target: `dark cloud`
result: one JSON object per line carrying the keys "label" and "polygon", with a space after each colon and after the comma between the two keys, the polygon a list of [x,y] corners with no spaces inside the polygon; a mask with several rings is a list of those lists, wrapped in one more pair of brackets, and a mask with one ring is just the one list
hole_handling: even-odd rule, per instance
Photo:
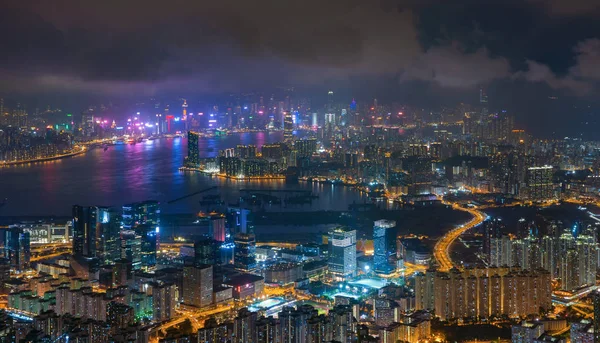
{"label": "dark cloud", "polygon": [[40,89],[115,94],[153,93],[167,90],[207,92],[232,91],[281,85],[305,85],[342,84],[368,78],[394,79],[401,82],[424,81],[446,88],[466,89],[501,79],[521,79],[536,83],[546,83],[555,89],[567,88],[585,95],[596,83],[594,64],[598,60],[593,38],[600,37],[600,27],[594,17],[598,6],[585,1],[531,0],[494,2],[468,1],[462,2],[394,0],[371,1],[357,0],[307,0],[299,2],[275,0],[163,1],[154,0],[102,1],[60,0],[34,0],[28,1],[6,0],[0,11],[0,42],[3,52],[0,56],[0,88],[23,91]]}

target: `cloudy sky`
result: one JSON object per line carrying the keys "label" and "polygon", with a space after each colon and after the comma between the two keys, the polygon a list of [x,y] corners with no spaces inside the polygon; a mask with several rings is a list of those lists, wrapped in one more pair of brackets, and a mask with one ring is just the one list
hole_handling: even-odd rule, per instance
{"label": "cloudy sky", "polygon": [[202,94],[254,90],[268,90],[276,86],[294,86],[307,89],[345,89],[355,97],[377,95],[414,103],[461,101],[481,85],[488,87],[498,106],[515,107],[531,124],[545,116],[543,106],[527,108],[528,100],[556,96],[567,98],[575,104],[595,99],[600,89],[600,1],[588,0],[367,0],[314,0],[292,1],[270,0],[169,0],[111,0],[97,1],[75,0],[5,0],[0,7],[0,93],[33,95],[104,96],[175,94]]}

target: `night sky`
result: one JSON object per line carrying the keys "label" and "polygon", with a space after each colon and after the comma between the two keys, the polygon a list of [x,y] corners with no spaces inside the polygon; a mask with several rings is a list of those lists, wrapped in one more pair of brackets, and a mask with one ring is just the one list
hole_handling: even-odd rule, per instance
{"label": "night sky", "polygon": [[243,0],[186,1],[126,0],[87,1],[83,0],[4,0],[0,6],[0,94],[5,97],[76,104],[80,101],[98,101],[117,98],[169,95],[192,97],[246,91],[268,91],[280,86],[294,86],[308,94],[334,89],[342,100],[353,97],[367,101],[373,98],[429,107],[477,101],[478,86],[485,86],[490,96],[490,105],[496,109],[507,109],[515,114],[518,123],[534,133],[572,135],[584,133],[590,138],[600,139],[597,101],[600,88],[600,0],[447,1],[407,0]]}

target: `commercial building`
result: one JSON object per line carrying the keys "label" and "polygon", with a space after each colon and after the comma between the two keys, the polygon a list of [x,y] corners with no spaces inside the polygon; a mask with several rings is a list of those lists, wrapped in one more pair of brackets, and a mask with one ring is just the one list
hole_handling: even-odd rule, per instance
{"label": "commercial building", "polygon": [[189,168],[198,168],[200,163],[199,148],[198,144],[199,142],[199,133],[192,131],[188,131],[187,149],[187,156],[184,165]]}
{"label": "commercial building", "polygon": [[234,237],[234,243],[235,247],[234,252],[235,253],[234,262],[235,268],[247,272],[251,272],[255,270],[257,266],[256,261],[256,239],[254,233],[245,233],[239,232]]}
{"label": "commercial building", "polygon": [[197,266],[188,266],[184,267],[183,278],[183,302],[186,304],[201,308],[212,304],[213,294],[213,265],[199,265]]}
{"label": "commercial building", "polygon": [[294,263],[284,263],[280,264],[276,264],[269,267],[265,270],[265,282],[270,283],[274,283],[283,285],[292,283],[298,279],[303,277],[302,266],[298,264]]}
{"label": "commercial building", "polygon": [[374,222],[373,234],[374,254],[373,260],[374,262],[374,270],[377,272],[388,273],[396,269],[389,263],[389,259],[395,254],[395,248],[396,236],[395,231],[396,221],[379,220]]}
{"label": "commercial building", "polygon": [[283,132],[284,130],[283,136],[284,142],[291,143],[293,139],[293,133],[294,127],[293,116],[291,112],[287,111],[285,111],[283,115]]}
{"label": "commercial building", "polygon": [[356,276],[357,270],[356,247],[356,230],[339,227],[329,232],[328,237],[329,253],[328,268],[332,278],[338,281],[343,281]]}
{"label": "commercial building", "polygon": [[30,246],[30,233],[19,227],[12,227],[10,228],[0,230],[2,234],[1,240],[3,244],[3,256],[10,267],[19,271],[23,271],[29,268],[31,255]]}

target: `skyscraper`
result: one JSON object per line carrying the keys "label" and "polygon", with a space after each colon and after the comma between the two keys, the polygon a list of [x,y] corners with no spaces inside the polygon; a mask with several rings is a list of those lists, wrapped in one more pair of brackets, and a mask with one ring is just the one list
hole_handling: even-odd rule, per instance
{"label": "skyscraper", "polygon": [[527,186],[529,191],[529,198],[533,201],[545,201],[550,200],[554,198],[553,189],[553,170],[552,166],[545,165],[540,167],[532,167],[528,168]]}
{"label": "skyscraper", "polygon": [[254,233],[244,233],[240,232],[234,236],[235,252],[234,262],[235,268],[248,272],[251,272],[255,270],[257,266],[256,263],[256,241]]}
{"label": "skyscraper", "polygon": [[155,227],[155,228],[160,226],[160,205],[159,201],[149,200],[147,201],[123,205],[122,210],[122,219],[123,229],[126,230],[134,229],[139,225],[147,225]]}
{"label": "skyscraper", "polygon": [[73,236],[72,249],[74,257],[87,257],[89,258],[96,257],[96,250],[97,224],[98,208],[91,206],[88,207],[76,205],[73,208]]}
{"label": "skyscraper", "polygon": [[292,141],[293,137],[293,132],[294,126],[292,113],[288,111],[285,111],[284,114],[283,131],[284,131],[283,135],[284,141],[289,143]]}
{"label": "skyscraper", "polygon": [[343,281],[349,278],[356,276],[356,230],[340,227],[329,232],[328,242],[329,248],[329,271],[334,279],[339,281]]}
{"label": "skyscraper", "polygon": [[120,232],[121,248],[121,258],[126,260],[131,264],[132,270],[140,270],[142,266],[141,259],[141,236],[137,235],[134,230],[124,230]]}
{"label": "skyscraper", "polygon": [[221,213],[211,213],[209,220],[209,236],[215,240],[220,242],[224,242],[226,238],[226,222],[225,215]]}
{"label": "skyscraper", "polygon": [[98,210],[97,234],[98,238],[97,242],[97,256],[103,264],[111,264],[115,261],[120,258],[119,243],[119,239],[121,223],[121,213],[113,208],[99,207]]}
{"label": "skyscraper", "polygon": [[11,267],[19,271],[23,271],[29,268],[30,264],[30,233],[19,227],[12,227],[5,230],[2,239],[4,243],[4,258],[7,260]]}
{"label": "skyscraper", "polygon": [[187,156],[185,162],[185,166],[191,168],[198,168],[200,162],[198,142],[199,144],[199,133],[192,131],[188,131],[188,149]]}
{"label": "skyscraper", "polygon": [[137,226],[134,231],[139,238],[140,236],[140,253],[141,269],[146,270],[153,269],[156,265],[157,243],[158,227],[155,227],[148,224],[143,224]]}
{"label": "skyscraper", "polygon": [[393,269],[389,262],[389,258],[395,253],[395,237],[393,229],[396,225],[396,221],[379,220],[374,222],[373,236],[374,252],[374,269],[379,272],[388,273]]}
{"label": "skyscraper", "polygon": [[184,267],[183,282],[183,303],[194,306],[201,308],[212,304],[213,288],[213,266],[209,265],[199,265],[197,266],[188,266]]}

